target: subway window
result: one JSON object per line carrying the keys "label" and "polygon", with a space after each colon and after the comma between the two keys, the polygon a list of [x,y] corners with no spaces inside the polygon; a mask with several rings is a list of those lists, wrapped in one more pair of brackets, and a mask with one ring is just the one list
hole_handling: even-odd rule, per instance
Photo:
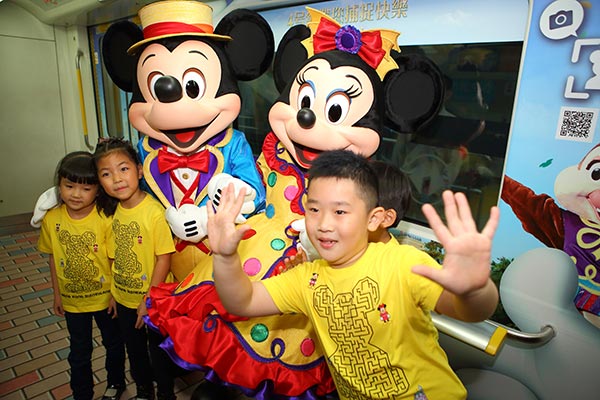
{"label": "subway window", "polygon": [[443,74],[445,89],[444,102],[437,116],[419,131],[412,133],[399,133],[390,129],[385,131],[376,157],[399,167],[409,178],[412,188],[412,203],[405,219],[422,225],[426,224],[419,207],[427,202],[433,204],[441,215],[441,193],[447,189],[466,193],[470,202],[474,216],[480,229],[485,225],[490,207],[497,204],[508,138],[522,47],[522,42],[504,42],[500,43],[481,43],[402,46],[402,52],[417,52],[425,55],[435,62]]}

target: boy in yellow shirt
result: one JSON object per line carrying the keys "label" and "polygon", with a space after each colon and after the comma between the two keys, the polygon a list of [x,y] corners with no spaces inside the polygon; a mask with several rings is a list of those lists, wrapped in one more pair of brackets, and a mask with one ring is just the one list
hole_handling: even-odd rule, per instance
{"label": "boy in yellow shirt", "polygon": [[424,205],[423,212],[446,253],[442,267],[424,252],[407,245],[387,246],[382,243],[369,243],[369,233],[380,226],[385,209],[378,205],[377,177],[366,159],[348,151],[331,151],[320,155],[310,168],[306,215],[307,234],[323,259],[302,264],[274,278],[251,283],[240,266],[237,246],[248,226],[235,226],[234,222],[243,202],[243,192],[235,197],[231,187],[226,190],[219,209],[209,212],[209,238],[214,257],[214,281],[224,306],[234,314],[251,317],[281,313],[303,313],[310,319],[321,340],[340,398],[445,399],[464,399],[467,392],[448,364],[446,355],[438,344],[438,335],[429,314],[431,310],[465,321],[480,321],[492,314],[498,302],[498,293],[490,277],[491,242],[499,219],[498,208],[492,207],[490,218],[482,232],[478,232],[465,195],[447,192],[443,195],[447,225],[443,223],[431,205]]}

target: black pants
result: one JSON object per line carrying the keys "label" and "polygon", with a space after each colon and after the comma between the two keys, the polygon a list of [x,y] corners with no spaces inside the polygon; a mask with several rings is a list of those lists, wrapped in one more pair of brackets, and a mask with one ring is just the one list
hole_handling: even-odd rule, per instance
{"label": "black pants", "polygon": [[74,400],[93,400],[94,391],[93,375],[91,361],[93,347],[92,340],[92,320],[94,319],[101,333],[102,343],[106,350],[105,366],[107,373],[107,385],[125,385],[125,375],[124,371],[125,355],[124,347],[117,320],[112,318],[105,310],[94,312],[75,313],[65,312],[65,317],[70,338],[70,352],[68,358],[71,369],[71,379],[70,383]]}
{"label": "black pants", "polygon": [[161,335],[148,328],[144,325],[141,329],[136,329],[135,325],[137,318],[137,310],[128,308],[117,303],[118,318],[124,340],[129,358],[130,370],[133,379],[138,386],[151,387],[153,380],[156,380],[158,393],[170,398],[174,391],[174,380],[178,373],[179,369],[172,361],[168,355],[158,345],[164,340]]}

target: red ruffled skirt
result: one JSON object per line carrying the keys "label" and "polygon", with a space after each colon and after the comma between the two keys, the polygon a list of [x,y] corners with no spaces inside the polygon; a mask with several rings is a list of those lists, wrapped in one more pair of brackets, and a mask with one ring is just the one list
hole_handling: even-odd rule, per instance
{"label": "red ruffled skirt", "polygon": [[161,346],[179,366],[188,370],[200,370],[205,372],[205,377],[213,382],[239,388],[247,395],[260,399],[282,398],[305,399],[315,399],[334,391],[335,387],[315,334],[307,318],[302,315],[281,315],[247,319],[227,313],[220,301],[212,281],[204,281],[182,292],[178,292],[178,284],[163,284],[151,289],[148,300],[149,324],[160,331],[166,338]]}

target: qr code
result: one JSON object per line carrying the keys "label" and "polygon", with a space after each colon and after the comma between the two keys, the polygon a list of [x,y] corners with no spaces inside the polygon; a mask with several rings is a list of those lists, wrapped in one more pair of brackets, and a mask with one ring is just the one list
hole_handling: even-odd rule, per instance
{"label": "qr code", "polygon": [[594,133],[600,109],[567,107],[562,107],[560,113],[556,134],[556,138],[566,140],[585,142],[591,143],[593,141]]}

